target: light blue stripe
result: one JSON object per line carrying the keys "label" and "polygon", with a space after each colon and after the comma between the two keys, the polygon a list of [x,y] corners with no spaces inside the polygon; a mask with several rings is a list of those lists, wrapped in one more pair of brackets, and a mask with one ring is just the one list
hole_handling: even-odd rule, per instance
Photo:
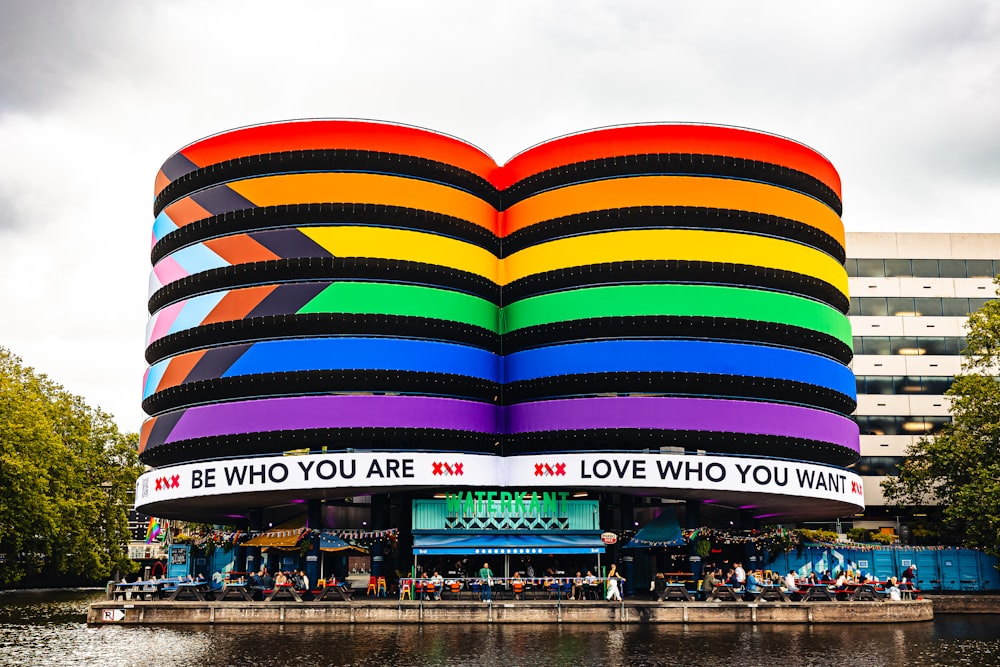
{"label": "light blue stripe", "polygon": [[153,237],[155,242],[157,242],[168,234],[178,229],[178,227],[166,213],[166,210],[160,212],[156,217],[153,224]]}
{"label": "light blue stripe", "polygon": [[218,255],[203,244],[198,244],[186,247],[167,256],[178,263],[188,274],[194,274],[213,269],[231,266],[229,262]]}
{"label": "light blue stripe", "polygon": [[229,292],[224,291],[197,296],[187,300],[167,333],[172,334],[184,330],[197,327]]}

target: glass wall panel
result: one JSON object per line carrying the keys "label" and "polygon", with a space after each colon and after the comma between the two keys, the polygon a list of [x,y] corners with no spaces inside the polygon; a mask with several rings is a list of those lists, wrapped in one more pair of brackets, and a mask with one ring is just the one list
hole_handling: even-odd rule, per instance
{"label": "glass wall panel", "polygon": [[922,393],[929,394],[943,395],[951,385],[954,378],[950,376],[924,376],[920,378],[922,389]]}
{"label": "glass wall panel", "polygon": [[916,314],[913,297],[887,297],[888,311],[889,315],[898,316],[912,316]]}
{"label": "glass wall panel", "polygon": [[911,276],[912,274],[911,264],[909,259],[885,259],[885,275],[890,277],[895,276]]}
{"label": "glass wall panel", "polygon": [[914,299],[916,311],[917,314],[923,316],[942,316],[942,298],[930,298],[922,297]]}
{"label": "glass wall panel", "polygon": [[918,339],[911,337],[890,337],[890,344],[891,354],[912,355],[917,355],[925,353],[922,348],[918,345]]}
{"label": "glass wall panel", "polygon": [[864,316],[885,316],[889,314],[886,299],[878,297],[860,298],[861,304],[860,314]]}
{"label": "glass wall panel", "polygon": [[966,260],[968,277],[973,278],[983,278],[981,277],[993,278],[995,275],[994,260]]}
{"label": "glass wall panel", "polygon": [[954,278],[963,278],[967,277],[966,266],[965,260],[955,259],[941,259],[939,263],[941,277]]}
{"label": "glass wall panel", "polygon": [[858,269],[858,275],[862,277],[884,277],[885,273],[884,264],[882,259],[857,259]]}
{"label": "glass wall panel", "polygon": [[934,259],[913,259],[911,263],[913,275],[917,277],[939,277],[939,273],[938,260]]}
{"label": "glass wall panel", "polygon": [[[945,355],[950,354],[949,349],[948,339],[943,337],[922,337],[918,339],[918,349],[923,350],[922,354],[937,355]],[[953,344],[952,348],[956,347]]]}
{"label": "glass wall panel", "polygon": [[942,299],[942,315],[946,316],[963,317],[968,316],[968,300],[961,298]]}
{"label": "glass wall panel", "polygon": [[893,354],[889,337],[865,337],[863,344],[864,354],[871,355],[884,355]]}

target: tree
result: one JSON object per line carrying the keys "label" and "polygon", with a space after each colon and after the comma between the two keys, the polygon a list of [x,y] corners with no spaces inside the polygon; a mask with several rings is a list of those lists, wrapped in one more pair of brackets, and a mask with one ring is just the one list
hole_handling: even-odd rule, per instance
{"label": "tree", "polygon": [[[940,505],[945,522],[962,536],[965,546],[982,548],[993,555],[1000,555],[1000,377],[1000,301],[992,300],[971,316],[968,322],[967,347],[963,354],[962,370],[946,393],[951,399],[952,420],[937,435],[921,438],[909,451],[898,476],[882,483],[887,501],[898,506]],[[1000,287],[1000,277],[995,282]]]}
{"label": "tree", "polygon": [[127,508],[141,467],[137,459],[137,435],[120,433],[110,416],[87,406],[81,398],[68,394],[63,388],[22,365],[17,357],[0,347],[0,586],[15,583],[27,576],[72,575],[91,582],[106,579],[114,572],[132,572],[136,566],[127,556],[128,529]]}

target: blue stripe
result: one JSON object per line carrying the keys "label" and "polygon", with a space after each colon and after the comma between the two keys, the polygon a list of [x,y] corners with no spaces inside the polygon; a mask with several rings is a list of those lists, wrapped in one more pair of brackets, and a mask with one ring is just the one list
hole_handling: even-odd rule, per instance
{"label": "blue stripe", "polygon": [[443,342],[385,338],[323,338],[263,342],[253,345],[222,377],[228,377],[263,373],[320,370],[384,370],[447,373],[499,381],[499,356],[481,349]]}
{"label": "blue stripe", "polygon": [[504,370],[507,383],[571,374],[622,372],[677,372],[759,377],[796,381],[830,388],[850,397],[856,397],[856,386],[853,373],[848,367],[828,358],[796,350],[735,343],[664,340],[625,340],[621,341],[600,341],[551,346],[518,352],[506,356]]}

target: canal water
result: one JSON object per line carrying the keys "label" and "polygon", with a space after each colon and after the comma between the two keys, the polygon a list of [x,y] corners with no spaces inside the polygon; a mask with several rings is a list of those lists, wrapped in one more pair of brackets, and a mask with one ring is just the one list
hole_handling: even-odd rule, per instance
{"label": "canal water", "polygon": [[924,623],[835,626],[699,626],[539,625],[509,626],[457,625],[395,626],[180,626],[162,627],[86,626],[85,613],[89,603],[103,598],[103,591],[32,591],[0,594],[0,666],[85,665],[89,667],[204,665],[284,666],[291,665],[339,665],[385,667],[438,665],[457,667],[479,665],[562,667],[683,665],[721,667],[727,665],[805,666],[1000,665],[1000,615],[977,616],[949,615]]}

